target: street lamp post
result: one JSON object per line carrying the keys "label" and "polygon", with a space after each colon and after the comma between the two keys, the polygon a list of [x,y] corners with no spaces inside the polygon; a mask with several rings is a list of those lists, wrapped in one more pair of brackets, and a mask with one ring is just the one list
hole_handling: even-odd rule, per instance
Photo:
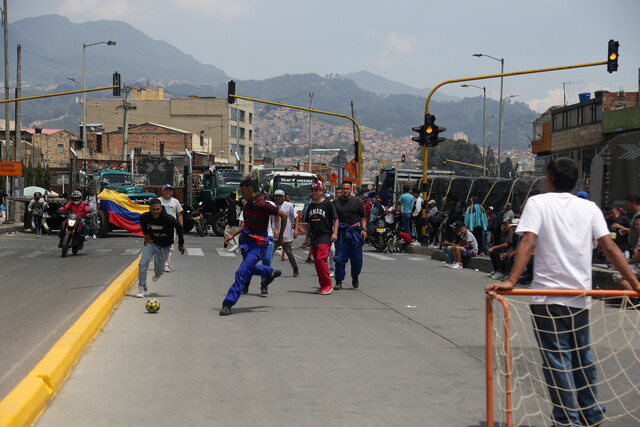
{"label": "street lamp post", "polygon": [[483,177],[487,176],[486,175],[486,168],[485,153],[486,131],[486,87],[482,87],[470,84],[463,84],[462,87],[474,87],[483,90],[483,143],[482,147],[483,169]]}
{"label": "street lamp post", "polygon": [[[499,124],[498,147],[498,160],[497,173],[498,179],[500,176],[500,166],[501,144],[501,137],[503,121],[502,122],[503,99],[503,78],[501,75],[500,80],[500,93],[499,116]],[[501,74],[504,74],[504,58],[497,58],[483,53],[482,53],[472,55],[478,57],[486,56],[487,57],[500,62],[501,64]]]}
{"label": "street lamp post", "polygon": [[[86,175],[87,169],[87,142],[86,119],[86,92],[83,92],[82,99],[82,130],[83,152],[83,168]],[[106,44],[109,46],[115,46],[117,42],[109,40],[110,41],[104,41],[88,44],[83,43],[83,57],[82,80],[82,90],[84,91],[86,88],[85,70],[86,62],[86,48],[90,46],[101,44]]]}

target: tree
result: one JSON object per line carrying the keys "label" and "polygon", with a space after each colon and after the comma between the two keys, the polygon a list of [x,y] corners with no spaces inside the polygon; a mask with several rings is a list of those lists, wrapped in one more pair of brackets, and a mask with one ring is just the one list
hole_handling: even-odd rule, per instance
{"label": "tree", "polygon": [[44,171],[40,163],[35,167],[34,174],[34,181],[36,186],[44,187]]}
{"label": "tree", "polygon": [[501,177],[506,178],[515,178],[515,168],[512,161],[510,157],[506,157],[504,161],[502,162],[501,163]]}
{"label": "tree", "polygon": [[48,190],[52,189],[51,188],[52,177],[51,172],[48,166],[47,165],[44,172],[43,183],[42,187]]}
{"label": "tree", "polygon": [[490,145],[486,152],[486,166],[491,172],[491,176],[494,177],[496,176],[497,163],[495,154],[493,149]]}

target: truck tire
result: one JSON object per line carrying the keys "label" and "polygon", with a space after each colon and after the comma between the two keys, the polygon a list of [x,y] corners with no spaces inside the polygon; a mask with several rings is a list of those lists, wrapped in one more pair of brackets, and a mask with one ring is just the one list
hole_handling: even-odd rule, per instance
{"label": "truck tire", "polygon": [[226,217],[226,213],[225,211],[221,211],[214,215],[211,226],[212,227],[212,231],[218,236],[224,236],[224,230],[226,226],[226,222],[225,221]]}
{"label": "truck tire", "polygon": [[97,219],[98,223],[98,228],[97,237],[104,238],[102,237],[107,237],[109,230],[109,224],[108,213],[104,211],[100,210],[98,213]]}

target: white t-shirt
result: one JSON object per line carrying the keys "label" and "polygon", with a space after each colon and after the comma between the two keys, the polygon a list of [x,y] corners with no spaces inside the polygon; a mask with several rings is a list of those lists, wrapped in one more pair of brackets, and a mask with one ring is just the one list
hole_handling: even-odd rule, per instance
{"label": "white t-shirt", "polygon": [[[284,233],[283,238],[283,242],[292,242],[294,238],[293,225],[296,217],[294,205],[289,202],[285,201],[279,207],[281,211],[287,214],[287,222]],[[270,218],[270,226],[274,228],[275,222],[275,215]]]}
{"label": "white t-shirt", "polygon": [[168,200],[163,197],[160,197],[161,204],[165,209],[167,213],[177,219],[177,214],[183,211],[183,209],[179,201],[172,197]]}
{"label": "white t-shirt", "polygon": [[[516,231],[519,236],[529,231],[538,235],[535,249],[533,289],[565,289],[592,290],[592,240],[601,238],[609,233],[603,214],[594,203],[565,192],[563,193],[548,193],[529,197]],[[549,303],[581,308],[590,308],[591,297],[559,297],[533,296],[531,303]]]}
{"label": "white t-shirt", "polygon": [[477,240],[473,234],[468,228],[466,234],[467,235],[460,235],[461,239],[463,240],[463,244],[465,244],[470,241],[470,247],[469,249],[475,250],[477,253],[478,249],[478,245]]}

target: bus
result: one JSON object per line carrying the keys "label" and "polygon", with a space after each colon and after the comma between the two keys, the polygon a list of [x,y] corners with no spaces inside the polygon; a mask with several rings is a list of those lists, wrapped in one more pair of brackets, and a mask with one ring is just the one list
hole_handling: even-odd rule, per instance
{"label": "bus", "polygon": [[277,171],[266,175],[265,179],[269,184],[269,191],[272,195],[276,190],[283,190],[286,195],[290,196],[290,201],[294,206],[297,212],[302,210],[311,192],[311,185],[319,181],[317,175],[309,172],[291,171]]}

